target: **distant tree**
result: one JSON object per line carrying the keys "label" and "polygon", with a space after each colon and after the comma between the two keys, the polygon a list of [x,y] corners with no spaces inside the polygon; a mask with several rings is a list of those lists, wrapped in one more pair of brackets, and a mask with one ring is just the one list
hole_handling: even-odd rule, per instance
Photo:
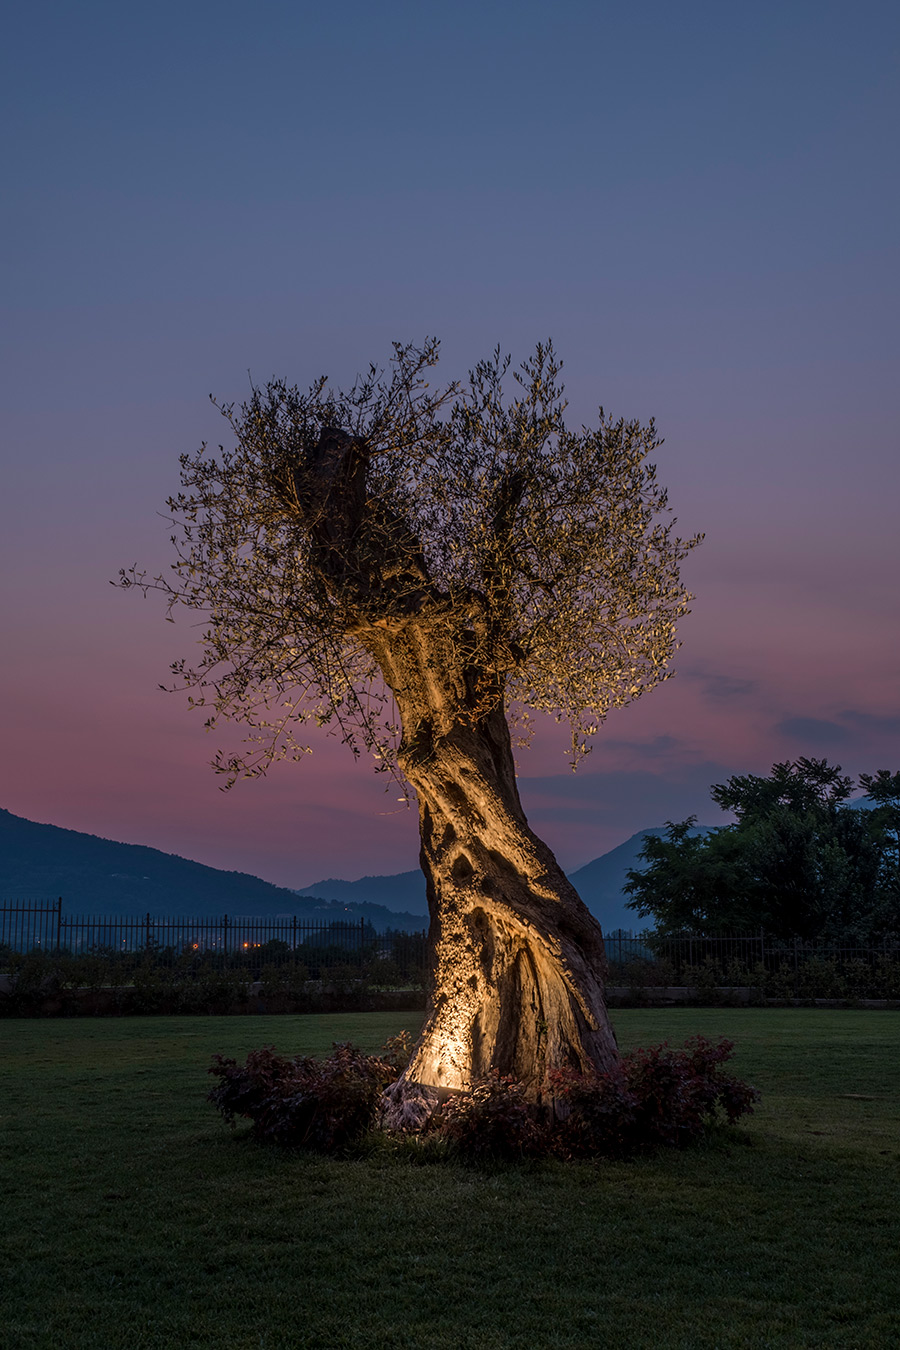
{"label": "distant tree", "polygon": [[864,791],[867,798],[875,804],[870,817],[877,830],[883,835],[885,842],[885,864],[895,871],[900,870],[900,772],[892,774],[887,769],[881,769],[874,775],[860,774],[860,786]]}
{"label": "distant tree", "polygon": [[860,785],[866,796],[875,805],[866,814],[870,830],[878,845],[881,859],[879,877],[880,908],[886,924],[893,922],[894,929],[900,934],[900,771],[893,774],[882,768],[874,775],[860,774]]}
{"label": "distant tree", "polygon": [[746,891],[744,860],[740,848],[725,831],[713,831],[705,836],[694,829],[697,817],[691,816],[681,822],[667,821],[665,835],[646,835],[638,856],[647,864],[646,869],[629,869],[623,891],[632,897],[626,905],[642,916],[653,919],[660,934],[684,931],[709,933],[753,925],[751,906],[741,903]]}
{"label": "distant tree", "polygon": [[679,824],[668,822],[664,838],[648,836],[640,856],[649,866],[628,872],[629,906],[645,917],[654,917],[659,932],[693,931],[708,934],[763,928],[774,936],[872,941],[900,931],[900,910],[886,890],[886,856],[897,838],[892,793],[898,784],[884,770],[873,780],[864,775],[862,781],[884,797],[883,815],[847,806],[853,782],[827,761],[803,758],[774,765],[769,778],[740,774],[711,789],[712,799],[738,819],[700,838],[688,833],[695,817]]}
{"label": "distant tree", "polygon": [[852,780],[841,773],[841,767],[828,765],[827,761],[800,757],[795,763],[783,762],[773,765],[770,776],[765,778],[750,774],[732,776],[725,785],[714,785],[710,791],[711,798],[725,810],[732,810],[740,822],[746,819],[759,819],[769,816],[783,808],[800,815],[815,812],[833,813],[851,796]]}
{"label": "distant tree", "polygon": [[430,913],[431,987],[425,1028],[394,1097],[395,1119],[411,1122],[447,1089],[458,1089],[489,1068],[516,1075],[536,1098],[551,1067],[607,1067],[618,1054],[603,1001],[603,945],[600,929],[547,848],[530,830],[519,800],[507,712],[523,734],[535,708],[571,724],[574,765],[610,708],[623,706],[667,677],[677,624],[690,599],[679,579],[679,564],[695,542],[678,537],[649,455],[659,446],[654,427],[600,416],[595,430],[566,426],[559,364],[548,344],[521,367],[513,397],[504,388],[509,365],[498,353],[477,365],[466,384],[432,392],[424,380],[438,353],[433,341],[421,349],[396,346],[389,374],[374,368],[348,392],[333,392],[322,378],[305,393],[275,380],[239,408],[223,408],[235,436],[236,448],[182,457],[182,492],[169,503],[174,520],[175,579],[123,573],[123,583],[165,592],[170,602],[207,616],[199,664],[178,663],[174,672],[213,727],[222,716],[249,723],[255,749],[217,761],[227,780],[262,773],[275,758],[302,756],[297,727],[310,718],[337,731],[355,754],[370,750],[381,770],[416,792]]}

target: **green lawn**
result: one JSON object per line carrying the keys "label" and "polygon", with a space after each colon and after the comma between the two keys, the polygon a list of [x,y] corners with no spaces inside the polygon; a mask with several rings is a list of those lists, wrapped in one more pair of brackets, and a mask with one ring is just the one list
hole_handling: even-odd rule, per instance
{"label": "green lawn", "polygon": [[267,1042],[285,1052],[318,1051],[347,1038],[373,1050],[404,1026],[415,1030],[417,1014],[16,1021],[0,1022],[0,1346],[64,1350],[199,1346],[241,1350],[312,1347],[339,1350],[490,1350],[589,1347],[668,1349],[779,1347],[892,1348],[900,1343],[900,1012],[680,1009],[616,1011],[614,1019],[622,1046],[682,1040],[694,1031],[732,1036],[738,1044],[736,1070],[763,1090],[763,1102],[746,1126],[719,1132],[700,1148],[627,1163],[547,1164],[484,1170],[414,1162],[382,1150],[352,1163],[274,1152],[228,1130],[205,1100],[209,1058],[215,1050],[240,1056]]}

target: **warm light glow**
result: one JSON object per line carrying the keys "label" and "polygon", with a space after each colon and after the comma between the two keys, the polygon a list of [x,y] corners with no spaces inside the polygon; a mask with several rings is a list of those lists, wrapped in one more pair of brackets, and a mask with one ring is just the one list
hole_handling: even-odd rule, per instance
{"label": "warm light glow", "polygon": [[415,1079],[427,1086],[455,1090],[465,1089],[469,1084],[469,1072],[471,1055],[469,1038],[461,1027],[446,1027],[436,1028],[429,1040],[429,1059],[416,1066]]}

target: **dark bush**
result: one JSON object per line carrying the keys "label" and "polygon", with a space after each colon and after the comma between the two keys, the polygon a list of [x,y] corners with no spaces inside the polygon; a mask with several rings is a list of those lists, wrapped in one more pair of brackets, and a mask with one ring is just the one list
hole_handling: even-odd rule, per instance
{"label": "dark bush", "polygon": [[584,1075],[571,1070],[550,1073],[550,1087],[554,1097],[570,1109],[554,1132],[554,1145],[566,1156],[621,1155],[648,1151],[661,1145],[685,1146],[697,1140],[721,1111],[730,1125],[751,1111],[760,1094],[756,1088],[720,1071],[720,1066],[733,1055],[734,1043],[724,1037],[715,1043],[700,1035],[690,1038],[683,1049],[672,1049],[667,1044],[626,1053],[614,1071],[604,1074]]}
{"label": "dark bush", "polygon": [[284,1145],[299,1146],[330,1152],[338,1150],[362,1136],[373,1124],[378,1101],[384,1088],[397,1077],[398,1069],[376,1056],[369,1056],[349,1044],[340,1044],[323,1061],[310,1056],[285,1059],[269,1047],[250,1053],[244,1066],[217,1054],[210,1072],[220,1079],[219,1085],[211,1090],[209,1098],[232,1126],[237,1115],[252,1120],[254,1137]]}
{"label": "dark bush", "polygon": [[236,1060],[216,1054],[209,1072],[220,1079],[219,1084],[209,1092],[207,1099],[215,1104],[229,1125],[233,1127],[238,1116],[256,1120],[268,1100],[282,1090],[285,1084],[293,1080],[295,1061],[276,1055],[273,1047],[264,1047],[249,1053],[245,1064],[239,1066]]}
{"label": "dark bush", "polygon": [[537,1110],[526,1100],[524,1086],[513,1078],[493,1072],[472,1084],[470,1089],[455,1094],[444,1103],[432,1121],[432,1131],[448,1140],[463,1155],[478,1161],[494,1158],[519,1158],[546,1152],[546,1133]]}
{"label": "dark bush", "polygon": [[382,1048],[380,1057],[382,1061],[393,1067],[398,1075],[406,1068],[410,1060],[413,1047],[413,1040],[408,1030],[403,1030],[397,1035],[388,1039]]}
{"label": "dark bush", "polygon": [[553,1151],[563,1156],[574,1157],[604,1156],[623,1157],[635,1151],[635,1129],[639,1099],[629,1088],[625,1065],[621,1064],[606,1074],[584,1075],[574,1070],[554,1071],[549,1075],[549,1088],[556,1102],[561,1104],[563,1109],[552,1133]]}

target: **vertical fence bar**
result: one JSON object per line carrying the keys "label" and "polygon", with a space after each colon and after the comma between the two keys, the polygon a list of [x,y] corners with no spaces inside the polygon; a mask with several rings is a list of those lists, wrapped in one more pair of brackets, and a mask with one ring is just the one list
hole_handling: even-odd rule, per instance
{"label": "vertical fence bar", "polygon": [[795,935],[794,942],[794,998],[799,997],[799,968],[798,945],[798,939]]}

